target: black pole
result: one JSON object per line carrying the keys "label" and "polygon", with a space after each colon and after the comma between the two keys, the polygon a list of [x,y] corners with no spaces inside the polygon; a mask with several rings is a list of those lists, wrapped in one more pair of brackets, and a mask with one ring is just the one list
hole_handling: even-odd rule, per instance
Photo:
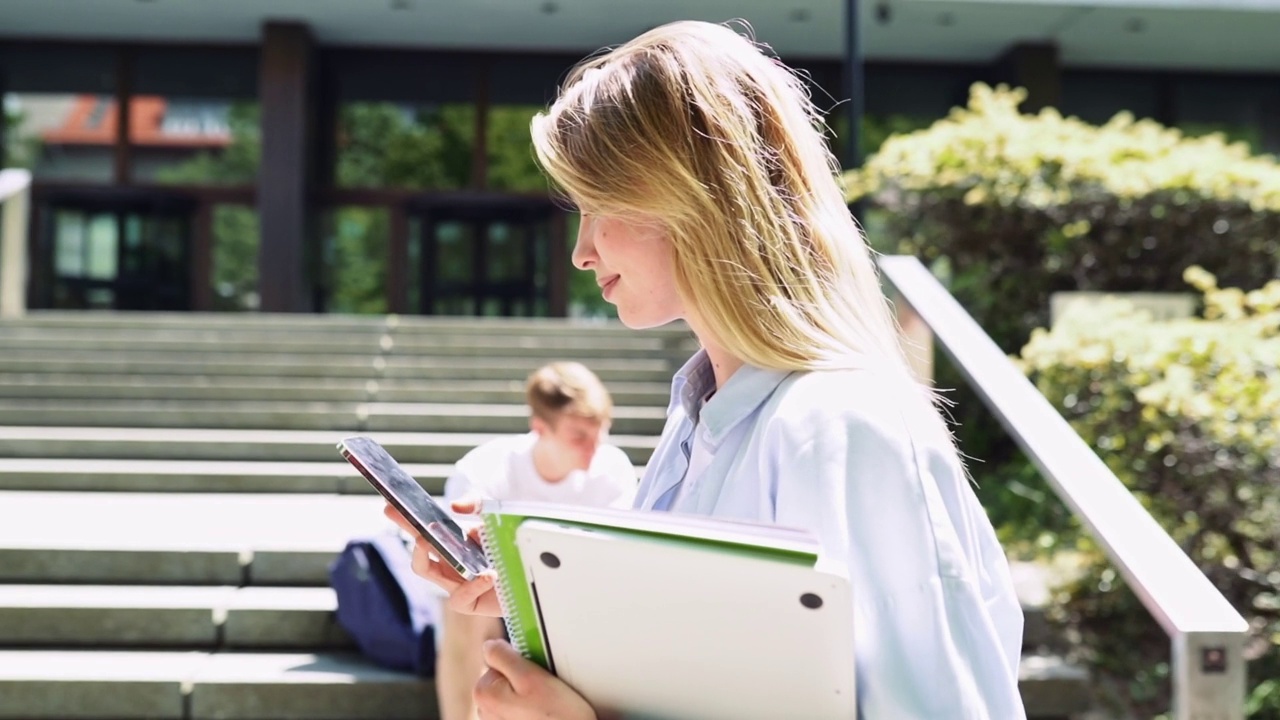
{"label": "black pole", "polygon": [[846,111],[848,129],[844,138],[842,164],[845,170],[859,167],[862,163],[861,142],[861,134],[862,122],[865,111],[865,68],[863,58],[859,14],[859,0],[844,0],[845,25],[843,78],[844,92],[847,98]]}
{"label": "black pole", "polygon": [[[860,167],[863,161],[861,144],[863,118],[865,111],[865,67],[863,59],[859,12],[859,0],[844,0],[845,28],[843,68],[843,89],[847,98],[846,107],[847,128],[843,144],[841,162],[843,169],[848,170]],[[865,205],[862,200],[856,200],[849,204],[850,212],[861,222]]]}

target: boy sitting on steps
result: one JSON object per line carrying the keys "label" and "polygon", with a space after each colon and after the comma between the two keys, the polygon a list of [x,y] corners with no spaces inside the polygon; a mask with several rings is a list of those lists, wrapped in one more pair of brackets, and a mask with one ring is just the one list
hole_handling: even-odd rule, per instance
{"label": "boy sitting on steps", "polygon": [[[579,362],[556,362],[538,369],[528,377],[525,396],[530,410],[530,433],[495,439],[477,447],[459,460],[445,486],[445,505],[464,497],[485,497],[503,500],[535,501],[631,508],[638,481],[632,463],[622,450],[605,442],[611,421],[612,399],[598,377]],[[442,720],[467,720],[477,717],[472,702],[472,687],[483,672],[482,645],[486,639],[504,637],[501,619],[460,614],[443,607],[441,644],[436,667],[436,684]]]}

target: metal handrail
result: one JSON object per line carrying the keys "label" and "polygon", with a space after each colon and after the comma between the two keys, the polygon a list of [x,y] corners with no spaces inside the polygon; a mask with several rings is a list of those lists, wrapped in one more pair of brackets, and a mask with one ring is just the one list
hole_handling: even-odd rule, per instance
{"label": "metal handrail", "polygon": [[28,212],[31,181],[31,172],[20,169],[0,170],[0,251],[0,318],[12,318],[22,316],[26,311],[27,260]]}
{"label": "metal handrail", "polygon": [[[1141,601],[1169,635],[1172,645],[1173,717],[1177,720],[1243,720],[1246,670],[1243,654],[1248,624],[1062,416],[926,268],[914,257],[893,256],[880,258],[880,270],[896,292],[900,323],[914,332],[917,345],[931,342],[920,330],[928,330],[1056,492],[1092,534]],[[929,352],[915,352],[917,362]]]}

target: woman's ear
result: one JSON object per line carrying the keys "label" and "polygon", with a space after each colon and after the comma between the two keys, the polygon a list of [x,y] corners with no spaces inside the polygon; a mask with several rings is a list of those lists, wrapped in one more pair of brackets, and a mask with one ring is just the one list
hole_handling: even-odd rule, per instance
{"label": "woman's ear", "polygon": [[530,430],[540,436],[544,436],[550,433],[551,429],[550,425],[544,420],[536,416],[531,416],[529,422]]}

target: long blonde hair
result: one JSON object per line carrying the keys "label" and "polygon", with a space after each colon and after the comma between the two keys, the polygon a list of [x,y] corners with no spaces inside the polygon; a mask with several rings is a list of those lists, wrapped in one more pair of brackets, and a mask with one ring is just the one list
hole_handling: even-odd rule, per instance
{"label": "long blonde hair", "polygon": [[727,25],[687,21],[660,26],[611,51],[582,61],[569,75],[556,102],[531,122],[537,158],[551,179],[584,213],[661,221],[672,241],[677,286],[685,303],[726,351],[754,366],[782,371],[879,367],[909,375],[887,299],[881,290],[871,252],[847,207],[836,177],[839,169],[824,137],[822,121],[801,78]]}

